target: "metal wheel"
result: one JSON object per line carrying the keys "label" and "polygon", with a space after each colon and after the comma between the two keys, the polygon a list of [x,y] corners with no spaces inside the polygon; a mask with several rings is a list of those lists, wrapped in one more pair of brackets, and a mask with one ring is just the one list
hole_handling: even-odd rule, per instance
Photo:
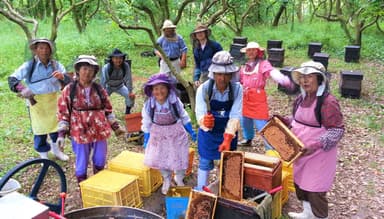
{"label": "metal wheel", "polygon": [[[41,164],[40,172],[36,178],[33,184],[30,192],[28,196],[34,200],[39,201],[38,194],[43,181],[47,175],[49,167],[53,167],[60,177],[61,193],[67,193],[67,187],[66,178],[64,173],[62,169],[58,164],[53,161],[47,159],[43,159],[37,158],[39,159],[35,159],[29,160],[18,165],[9,171],[1,178],[0,183],[0,191],[4,186],[11,178],[15,174],[29,166],[37,164]],[[43,203],[48,206],[50,210],[60,214],[61,212],[63,202],[61,196],[57,203]]]}

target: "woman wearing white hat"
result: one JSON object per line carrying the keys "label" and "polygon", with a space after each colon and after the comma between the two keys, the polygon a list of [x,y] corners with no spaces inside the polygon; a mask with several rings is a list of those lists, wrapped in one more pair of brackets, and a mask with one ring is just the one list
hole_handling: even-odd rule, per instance
{"label": "woman wearing white hat", "polygon": [[229,150],[236,150],[237,146],[237,132],[240,127],[240,123],[242,99],[242,87],[238,81],[238,68],[234,63],[230,53],[226,51],[220,51],[215,54],[212,59],[212,63],[209,68],[208,80],[198,87],[196,97],[196,106],[195,110],[198,123],[199,121],[198,140],[199,166],[198,173],[198,183],[196,189],[201,190],[203,186],[207,186],[209,173],[214,167],[214,160],[219,160],[222,151]]}
{"label": "woman wearing white hat", "polygon": [[293,133],[304,143],[303,155],[294,162],[294,180],[297,198],[303,202],[303,211],[299,213],[290,212],[289,217],[297,219],[328,218],[328,202],[326,194],[331,188],[335,176],[337,161],[337,145],[344,133],[344,126],[343,117],[337,99],[327,91],[327,79],[324,66],[318,62],[310,61],[304,63],[298,68],[292,72],[292,78],[294,82],[300,85],[301,93],[294,102],[293,112],[291,125]]}
{"label": "woman wearing white hat", "polygon": [[74,64],[77,80],[64,88],[58,102],[59,135],[58,142],[59,146],[64,146],[64,140],[66,135],[71,137],[72,148],[76,156],[75,169],[76,177],[79,183],[87,178],[87,169],[90,157],[92,154],[93,172],[96,173],[104,168],[107,154],[107,138],[111,135],[111,128],[117,136],[123,135],[125,132],[118,123],[112,110],[112,106],[108,96],[107,91],[94,81],[95,76],[99,70],[99,66],[95,57],[87,55],[80,55]]}
{"label": "woman wearing white hat", "polygon": [[[276,82],[289,89],[292,89],[294,85],[287,76],[283,75],[280,71],[272,67],[269,61],[263,59],[264,53],[264,48],[260,47],[258,43],[254,42],[249,42],[246,47],[242,48],[240,51],[246,54],[248,61],[240,68],[240,82],[243,86],[244,91],[243,96],[242,116],[241,123],[243,138],[239,145],[243,146],[247,146],[251,145],[255,134],[254,125],[258,131],[262,129],[269,119],[269,109],[267,101],[267,95],[265,89],[264,89],[268,78],[272,78]],[[265,140],[265,150],[273,149]]]}

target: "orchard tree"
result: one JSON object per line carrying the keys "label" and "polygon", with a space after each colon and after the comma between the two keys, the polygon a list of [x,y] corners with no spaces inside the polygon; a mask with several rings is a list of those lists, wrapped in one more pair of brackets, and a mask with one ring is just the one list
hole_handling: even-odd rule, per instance
{"label": "orchard tree", "polygon": [[[357,45],[361,45],[362,41],[363,31],[369,27],[373,25],[377,24],[378,20],[384,15],[384,5],[382,1],[374,0],[353,1],[349,0],[330,0],[321,2],[315,9],[315,15],[320,18],[324,19],[328,21],[339,22],[346,36],[351,44]],[[321,10],[322,7],[325,10]]]}
{"label": "orchard tree", "polygon": [[[195,91],[192,84],[184,79],[180,74],[176,74],[176,71],[168,57],[165,54],[163,50],[157,43],[157,37],[161,35],[161,28],[164,20],[168,19],[173,21],[175,25],[180,21],[187,6],[193,2],[197,2],[192,0],[176,1],[170,3],[166,0],[161,1],[151,0],[127,0],[125,10],[121,10],[122,8],[121,2],[107,0],[103,0],[103,3],[108,14],[113,21],[118,24],[121,29],[135,31],[139,30],[144,31],[148,34],[150,40],[153,47],[160,52],[165,61],[170,68],[171,72],[176,78],[185,88],[188,94],[192,109],[195,107]],[[215,12],[210,15],[206,20],[213,23],[226,11],[225,7],[227,6],[227,0],[213,1],[204,0],[201,4],[209,2],[216,2],[215,4],[219,5],[218,2],[220,2],[223,8],[219,9],[217,6]],[[199,14],[201,19],[211,11],[204,11]],[[126,14],[133,15],[128,11],[132,9],[137,13],[133,17]],[[150,25],[149,25],[144,21],[149,21]],[[193,109],[191,113],[194,113]]]}
{"label": "orchard tree", "polygon": [[[2,15],[10,21],[16,23],[24,32],[28,40],[36,38],[38,30],[39,24],[39,20],[37,17],[29,16],[27,12],[33,9],[29,8],[24,8],[25,6],[22,0],[17,1],[1,0],[0,5],[0,14]],[[49,0],[51,1],[44,1],[45,3],[46,12],[50,14],[44,14],[51,19],[51,33],[49,39],[55,41],[57,37],[57,33],[59,25],[63,18],[73,10],[76,8],[88,3],[90,3],[94,0],[85,0],[77,1],[73,0],[61,1]],[[37,7],[40,4],[35,4],[31,6]]]}

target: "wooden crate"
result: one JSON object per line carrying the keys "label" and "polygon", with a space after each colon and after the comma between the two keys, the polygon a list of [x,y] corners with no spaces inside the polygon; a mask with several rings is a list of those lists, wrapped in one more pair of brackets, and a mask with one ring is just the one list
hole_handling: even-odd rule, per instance
{"label": "wooden crate", "polygon": [[202,191],[200,191],[192,190],[190,194],[189,199],[188,206],[185,219],[201,218],[208,219],[212,219],[214,218],[217,200],[217,196],[213,195],[213,194]]}
{"label": "wooden crate", "polygon": [[291,131],[281,120],[274,116],[268,122],[259,133],[275,150],[279,153],[280,157],[290,165],[293,161],[299,157],[302,153],[301,151],[304,145]]}
{"label": "wooden crate", "polygon": [[261,154],[247,152],[245,153],[244,176],[244,184],[251,187],[266,191],[269,191],[281,185],[282,185],[282,163],[279,158]]}
{"label": "wooden crate", "polygon": [[244,152],[240,151],[225,151],[221,153],[220,177],[219,190],[219,196],[230,199],[240,201],[243,196],[243,176],[244,172],[243,168],[244,164]]}

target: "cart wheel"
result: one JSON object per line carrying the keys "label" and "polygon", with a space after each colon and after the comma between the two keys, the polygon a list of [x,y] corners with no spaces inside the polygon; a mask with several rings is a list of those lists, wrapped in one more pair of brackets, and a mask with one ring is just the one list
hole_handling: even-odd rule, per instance
{"label": "cart wheel", "polygon": [[[48,172],[49,167],[52,166],[58,174],[60,178],[61,189],[61,193],[67,193],[67,187],[66,178],[64,173],[62,169],[58,164],[53,161],[46,159],[36,158],[38,159],[33,159],[22,163],[18,165],[12,169],[3,176],[0,181],[0,191],[10,178],[23,169],[29,166],[36,164],[42,164],[40,172],[34,182],[32,186],[30,194],[28,196],[34,200],[39,201],[38,196],[37,196],[42,183]],[[61,212],[63,201],[61,197],[60,197],[57,203],[43,203],[48,206],[50,210],[55,212],[61,215]]]}

